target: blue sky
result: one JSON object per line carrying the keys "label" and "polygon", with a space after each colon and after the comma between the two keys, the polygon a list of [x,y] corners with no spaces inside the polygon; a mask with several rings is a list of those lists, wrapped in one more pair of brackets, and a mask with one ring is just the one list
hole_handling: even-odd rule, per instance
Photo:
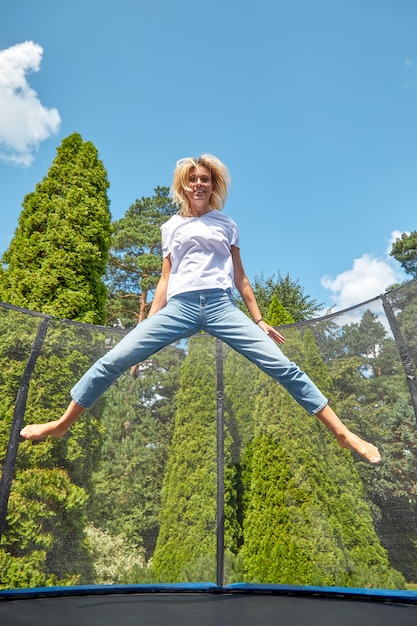
{"label": "blue sky", "polygon": [[233,185],[225,211],[240,225],[242,257],[248,276],[282,274],[299,281],[307,294],[327,307],[344,308],[382,293],[392,282],[405,279],[398,264],[387,255],[394,233],[416,231],[417,183],[417,1],[408,0],[260,0],[256,3],[239,0],[213,0],[209,4],[183,0],[40,0],[8,0],[2,5],[0,31],[0,255],[6,250],[17,225],[23,199],[47,173],[61,140],[76,131],[96,146],[109,175],[112,219],[120,219],[136,198],[152,195],[156,185],[169,185],[177,158],[209,152],[216,155],[229,166]]}

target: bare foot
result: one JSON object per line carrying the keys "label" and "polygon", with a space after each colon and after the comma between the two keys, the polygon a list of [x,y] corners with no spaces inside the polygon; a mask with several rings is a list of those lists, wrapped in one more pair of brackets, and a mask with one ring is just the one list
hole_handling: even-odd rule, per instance
{"label": "bare foot", "polygon": [[62,437],[66,433],[68,429],[60,423],[60,420],[57,420],[42,424],[33,424],[25,426],[20,432],[20,436],[25,439],[30,440],[38,440],[43,439],[48,436],[56,437],[57,438]]}
{"label": "bare foot", "polygon": [[80,415],[84,412],[85,408],[78,405],[73,401],[71,401],[66,410],[59,420],[49,422],[42,424],[31,424],[24,427],[20,432],[22,438],[30,440],[39,440],[49,436],[57,438],[62,437],[73,423],[77,420]]}
{"label": "bare foot", "polygon": [[330,406],[327,404],[324,408],[317,412],[316,416],[318,417],[335,436],[340,446],[344,448],[350,449],[356,452],[368,461],[374,464],[379,463],[381,459],[379,451],[374,445],[362,439],[348,429],[341,421]]}
{"label": "bare foot", "polygon": [[355,451],[365,459],[374,464],[378,464],[381,459],[378,448],[372,444],[363,440],[355,434],[348,430],[346,434],[340,435],[335,435],[340,446]]}

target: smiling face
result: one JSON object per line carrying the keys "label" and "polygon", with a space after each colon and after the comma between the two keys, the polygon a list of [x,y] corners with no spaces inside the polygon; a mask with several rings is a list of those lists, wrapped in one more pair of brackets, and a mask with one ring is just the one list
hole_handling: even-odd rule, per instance
{"label": "smiling face", "polygon": [[196,216],[204,214],[211,210],[209,203],[213,188],[210,170],[204,166],[199,166],[190,170],[188,180],[188,186],[183,190],[189,201],[191,214]]}

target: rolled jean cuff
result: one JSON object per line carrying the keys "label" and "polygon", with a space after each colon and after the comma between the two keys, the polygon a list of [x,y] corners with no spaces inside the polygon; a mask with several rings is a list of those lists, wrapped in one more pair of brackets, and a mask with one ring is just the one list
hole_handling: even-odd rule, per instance
{"label": "rolled jean cuff", "polygon": [[93,403],[89,404],[78,400],[75,395],[73,389],[70,390],[70,395],[74,403],[83,408],[84,409],[90,409]]}
{"label": "rolled jean cuff", "polygon": [[327,406],[328,402],[328,401],[326,398],[325,401],[322,402],[318,408],[311,412],[312,415],[317,415],[317,413],[318,413]]}

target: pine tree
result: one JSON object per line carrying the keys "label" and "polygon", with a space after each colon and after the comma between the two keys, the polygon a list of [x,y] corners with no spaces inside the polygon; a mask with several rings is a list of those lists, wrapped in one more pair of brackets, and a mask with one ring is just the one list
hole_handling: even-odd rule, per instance
{"label": "pine tree", "polygon": [[400,262],[405,272],[417,278],[417,231],[413,231],[411,234],[403,233],[401,238],[397,239],[392,246],[390,255]]}
{"label": "pine tree", "polygon": [[104,323],[106,291],[102,278],[106,267],[110,242],[110,216],[107,190],[109,185],[106,172],[95,147],[91,142],[84,142],[79,134],[75,133],[62,141],[52,165],[43,181],[36,186],[36,190],[25,197],[22,211],[14,237],[3,257],[5,267],[0,275],[0,299],[11,304],[53,315],[91,323]]}
{"label": "pine tree", "polygon": [[120,323],[125,327],[130,327],[145,318],[151,305],[150,293],[154,290],[161,274],[162,262],[161,237],[160,226],[177,210],[169,198],[169,189],[165,187],[156,187],[154,197],[142,198],[129,207],[124,217],[114,223],[111,244],[107,281],[109,292],[107,318],[109,324]]}

